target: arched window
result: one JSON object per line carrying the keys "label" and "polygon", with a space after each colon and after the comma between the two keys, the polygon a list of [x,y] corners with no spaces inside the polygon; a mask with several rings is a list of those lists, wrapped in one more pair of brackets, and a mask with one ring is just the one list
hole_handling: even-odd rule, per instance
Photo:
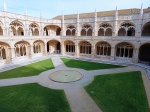
{"label": "arched window", "polygon": [[92,27],[89,25],[83,25],[82,28],[81,32],[81,36],[92,36]]}
{"label": "arched window", "polygon": [[5,46],[0,45],[0,60],[2,60],[6,59],[6,53]]}
{"label": "arched window", "polygon": [[48,25],[44,27],[44,36],[59,36],[61,33],[61,28],[59,26],[53,25]]}
{"label": "arched window", "polygon": [[69,26],[67,27],[66,36],[75,36],[75,27],[71,25],[72,26]]}
{"label": "arched window", "polygon": [[35,42],[33,45],[33,50],[35,54],[37,53],[41,53],[41,43],[39,42]]}
{"label": "arched window", "polygon": [[142,31],[142,36],[150,36],[150,22],[148,22],[143,26]]}
{"label": "arched window", "polygon": [[16,57],[27,56],[27,51],[29,44],[26,42],[22,41],[15,44],[15,55]]}
{"label": "arched window", "polygon": [[32,23],[32,25],[31,23],[29,27],[30,35],[31,36],[39,36],[39,28],[38,24],[34,23]]}
{"label": "arched window", "polygon": [[85,41],[86,42],[82,42],[80,45],[80,53],[83,54],[91,54],[91,44],[90,43]]}
{"label": "arched window", "polygon": [[13,36],[23,36],[24,34],[24,28],[23,24],[19,21],[16,20],[16,21],[11,22],[10,25],[10,35]]}
{"label": "arched window", "polygon": [[103,23],[105,24],[100,25],[98,33],[98,36],[112,36],[112,26],[109,24]]}
{"label": "arched window", "polygon": [[131,23],[123,23],[120,27],[118,32],[118,36],[135,36],[135,26]]}
{"label": "arched window", "polygon": [[75,52],[75,44],[71,41],[67,41],[66,44],[66,52]]}
{"label": "arched window", "polygon": [[108,56],[110,56],[111,52],[111,47],[109,43],[105,42],[99,42],[96,47],[97,47],[97,55]]}
{"label": "arched window", "polygon": [[131,44],[124,42],[125,43],[121,43],[116,46],[116,57],[121,57],[132,58],[133,56],[133,46]]}

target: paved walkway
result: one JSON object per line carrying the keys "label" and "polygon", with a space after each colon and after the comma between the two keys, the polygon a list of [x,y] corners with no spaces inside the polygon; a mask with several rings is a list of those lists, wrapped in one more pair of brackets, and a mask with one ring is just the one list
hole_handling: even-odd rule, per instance
{"label": "paved walkway", "polygon": [[[16,78],[8,79],[4,79],[0,80],[0,86],[4,86],[15,85],[31,83],[38,83],[43,86],[50,88],[57,89],[62,89],[64,90],[69,103],[72,110],[72,112],[102,112],[102,111],[89,95],[84,89],[83,87],[84,87],[89,84],[94,80],[94,76],[99,75],[109,74],[116,73],[133,71],[137,71],[141,70],[142,72],[142,79],[143,77],[145,87],[149,102],[150,104],[150,90],[147,78],[145,74],[146,74],[146,72],[136,67],[132,66],[121,68],[110,69],[100,70],[95,70],[87,71],[82,69],[74,68],[70,68],[66,67],[62,61],[59,56],[52,57],[52,59],[55,69],[50,70],[43,72],[37,76],[28,77]],[[75,82],[66,83],[62,83],[54,82],[53,81],[49,79],[50,74],[56,71],[61,70],[74,70],[80,72],[83,76],[84,77],[80,80]]]}

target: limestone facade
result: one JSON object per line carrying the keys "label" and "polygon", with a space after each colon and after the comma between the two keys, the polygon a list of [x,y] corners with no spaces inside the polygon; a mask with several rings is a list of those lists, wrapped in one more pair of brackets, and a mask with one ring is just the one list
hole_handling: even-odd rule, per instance
{"label": "limestone facade", "polygon": [[84,56],[85,57],[98,58],[104,60],[112,60],[134,62],[150,62],[150,9],[144,9],[135,9],[117,10],[111,11],[99,12],[80,14],[66,15],[58,16],[52,19],[37,18],[29,16],[26,14],[22,15],[11,13],[6,10],[0,12],[0,64],[11,63],[23,59],[29,58],[29,59],[33,58],[37,56],[47,55],[51,54],[56,53],[64,55],[70,55],[78,57]]}

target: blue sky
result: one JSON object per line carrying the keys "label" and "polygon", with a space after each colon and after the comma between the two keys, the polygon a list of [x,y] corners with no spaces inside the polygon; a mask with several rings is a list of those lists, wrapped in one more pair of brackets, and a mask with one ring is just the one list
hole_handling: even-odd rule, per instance
{"label": "blue sky", "polygon": [[[117,5],[118,9],[121,9],[136,8],[140,8],[142,3],[143,3],[143,8],[147,8],[150,7],[150,0],[5,0],[6,5],[7,7],[7,11],[21,14],[24,14],[25,10],[25,6],[26,6],[28,13],[29,16],[40,17],[40,12],[41,10],[42,17],[45,18],[49,19],[62,14],[63,11],[64,14],[72,14],[77,13],[77,10],[79,13],[83,13],[94,12],[96,8],[97,11],[103,11],[114,10],[116,7]],[[4,0],[0,0],[0,10],[3,10],[3,4]]]}

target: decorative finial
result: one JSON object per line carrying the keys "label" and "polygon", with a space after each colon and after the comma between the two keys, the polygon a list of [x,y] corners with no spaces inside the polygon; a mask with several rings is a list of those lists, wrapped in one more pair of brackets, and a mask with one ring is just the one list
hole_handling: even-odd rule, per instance
{"label": "decorative finial", "polygon": [[25,14],[27,17],[27,9],[25,5]]}
{"label": "decorative finial", "polygon": [[141,7],[140,14],[143,15],[143,4],[142,2]]}
{"label": "decorative finial", "polygon": [[7,11],[6,4],[4,0],[4,6],[3,7],[4,9],[2,10]]}
{"label": "decorative finial", "polygon": [[118,14],[118,10],[116,5],[115,17],[116,16],[117,18]]}
{"label": "decorative finial", "polygon": [[97,12],[95,8],[95,18],[97,18]]}

